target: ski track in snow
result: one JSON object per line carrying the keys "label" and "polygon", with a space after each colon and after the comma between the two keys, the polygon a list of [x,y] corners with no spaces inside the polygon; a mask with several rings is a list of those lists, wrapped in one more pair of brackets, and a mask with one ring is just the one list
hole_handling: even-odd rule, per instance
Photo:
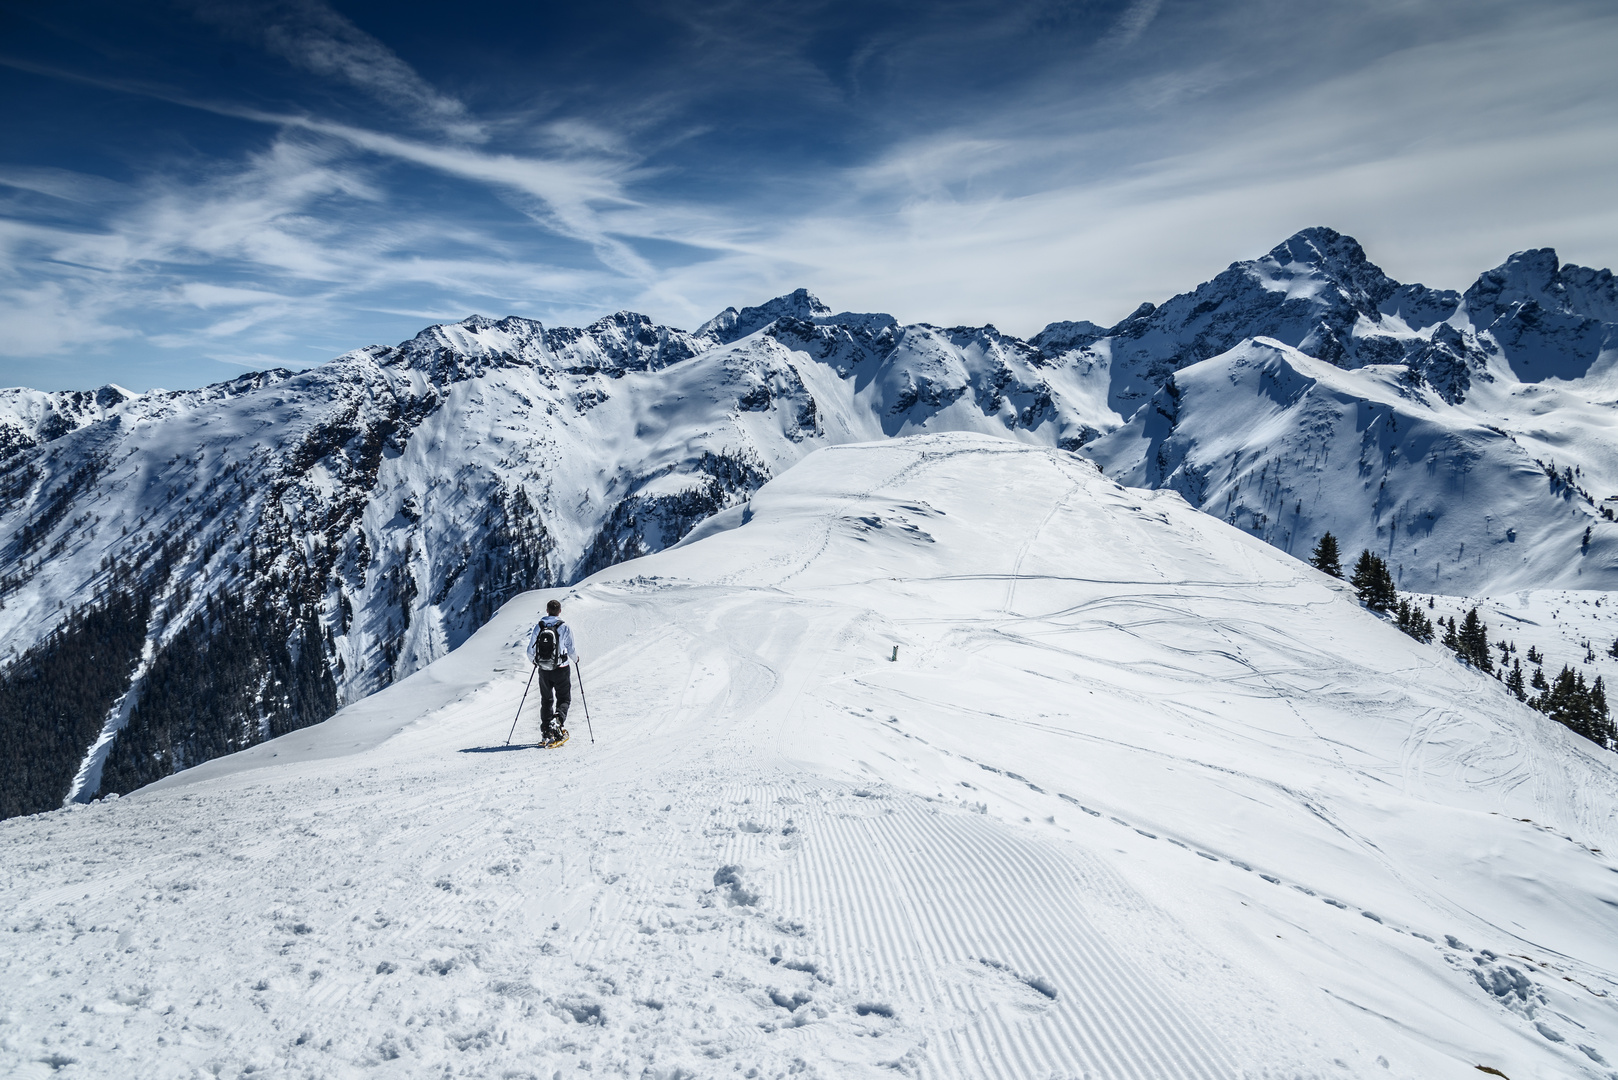
{"label": "ski track in snow", "polygon": [[[0,824],[0,1065],[18,1076],[827,1076],[1185,1078],[1474,1075],[1478,1063],[1520,1076],[1611,1076],[1618,943],[1610,932],[1614,775],[1610,765],[1485,681],[1356,609],[1329,583],[1178,502],[1116,488],[1067,455],[958,436],[825,452],[759,495],[751,525],[599,574],[563,599],[586,656],[564,750],[507,749],[503,744],[525,683],[519,645],[542,597],[515,600],[458,653],[324,724],[182,774],[128,797]],[[538,703],[528,701],[514,741],[535,737]]]}

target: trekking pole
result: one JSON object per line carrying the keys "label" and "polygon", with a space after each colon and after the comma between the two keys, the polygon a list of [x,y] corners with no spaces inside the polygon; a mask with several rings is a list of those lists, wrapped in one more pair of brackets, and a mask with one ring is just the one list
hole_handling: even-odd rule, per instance
{"label": "trekking pole", "polygon": [[513,722],[512,728],[505,743],[509,747],[511,738],[514,734],[515,727],[520,716],[521,711],[526,698],[526,694],[531,687],[535,672],[537,671],[537,664],[531,670],[530,676],[519,704],[519,708]]}
{"label": "trekking pole", "polygon": [[592,744],[594,743],[593,732],[593,725],[591,725],[582,674],[582,669],[575,661],[575,666],[579,672],[579,679],[581,698],[581,703],[583,704],[587,722],[587,728],[590,733],[590,737]]}

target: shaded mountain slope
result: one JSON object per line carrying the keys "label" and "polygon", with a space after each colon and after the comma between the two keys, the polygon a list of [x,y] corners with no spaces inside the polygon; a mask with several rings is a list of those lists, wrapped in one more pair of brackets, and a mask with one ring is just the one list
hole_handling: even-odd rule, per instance
{"label": "shaded mountain slope", "polygon": [[1431,592],[1465,592],[1468,584],[1487,582],[1486,591],[1502,592],[1523,588],[1613,588],[1618,564],[1618,527],[1603,517],[1569,466],[1565,474],[1534,456],[1531,445],[1410,385],[1402,370],[1384,365],[1348,373],[1273,340],[1262,338],[1172,374],[1163,389],[1125,425],[1085,449],[1110,475],[1129,485],[1176,490],[1194,505],[1303,559],[1324,532],[1333,532],[1352,555],[1365,546],[1386,559],[1400,588]]}

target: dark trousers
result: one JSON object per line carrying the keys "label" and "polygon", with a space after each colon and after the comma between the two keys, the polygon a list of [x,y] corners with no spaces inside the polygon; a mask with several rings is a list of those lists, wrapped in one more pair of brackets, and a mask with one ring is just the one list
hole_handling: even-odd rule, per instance
{"label": "dark trousers", "polygon": [[541,695],[541,720],[543,732],[548,736],[556,729],[564,728],[571,701],[571,664],[548,670],[541,668],[538,673]]}

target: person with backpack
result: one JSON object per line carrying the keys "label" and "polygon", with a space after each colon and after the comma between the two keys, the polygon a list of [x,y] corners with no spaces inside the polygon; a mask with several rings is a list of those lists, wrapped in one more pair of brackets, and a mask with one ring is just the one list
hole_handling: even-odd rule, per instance
{"label": "person with backpack", "polygon": [[558,745],[567,740],[566,721],[571,701],[571,662],[578,659],[574,639],[570,628],[560,619],[561,603],[553,598],[546,605],[547,614],[541,618],[532,631],[528,647],[528,655],[538,670],[541,698],[542,743],[547,746]]}

